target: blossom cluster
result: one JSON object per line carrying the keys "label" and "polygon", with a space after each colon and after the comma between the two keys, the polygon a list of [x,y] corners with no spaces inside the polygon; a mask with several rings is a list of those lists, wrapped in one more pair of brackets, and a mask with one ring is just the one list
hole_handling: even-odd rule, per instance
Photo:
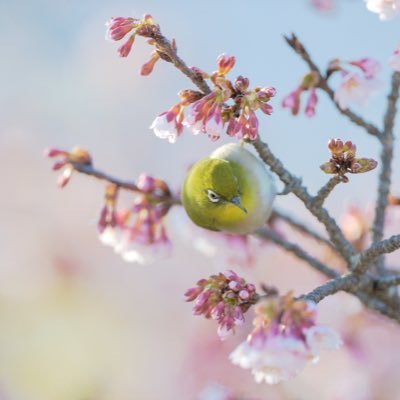
{"label": "blossom cluster", "polygon": [[248,336],[246,341],[242,343],[231,353],[230,358],[233,363],[245,369],[250,369],[258,383],[263,382],[274,384],[295,376],[305,365],[309,361],[317,362],[322,349],[337,349],[342,344],[338,334],[329,328],[316,324],[316,306],[313,302],[302,300],[295,300],[290,292],[285,296],[271,296],[255,307],[257,316],[254,321],[254,329]]}
{"label": "blossom cluster", "polygon": [[243,326],[244,320],[244,314],[257,300],[258,296],[254,285],[245,281],[232,271],[211,276],[207,279],[202,279],[198,281],[196,286],[187,290],[185,294],[186,301],[195,301],[193,311],[193,315],[203,315],[207,318],[212,318],[218,322],[218,336],[223,340],[235,333],[235,327]]}
{"label": "blossom cluster", "polygon": [[348,179],[344,175],[347,173],[352,173],[354,174],[367,172],[377,167],[377,161],[369,158],[356,158],[356,145],[349,141],[344,142],[340,139],[330,139],[328,143],[328,148],[331,154],[330,160],[320,166],[322,171],[328,174],[336,174],[342,177],[346,183]]}
{"label": "blossom cluster", "polygon": [[217,59],[218,70],[209,75],[196,68],[197,72],[205,79],[209,79],[213,87],[210,93],[204,95],[200,92],[185,90],[179,93],[181,101],[166,112],[161,113],[153,122],[150,127],[159,138],[166,138],[173,144],[182,133],[185,126],[195,134],[204,133],[213,141],[218,140],[225,129],[229,136],[239,139],[255,140],[258,136],[259,121],[255,112],[260,109],[265,115],[270,115],[273,111],[269,101],[277,93],[273,87],[266,87],[249,89],[249,79],[239,75],[233,82],[227,79],[226,75],[233,67],[235,63],[235,57],[222,54]]}
{"label": "blossom cluster", "polygon": [[57,181],[57,185],[62,188],[66,186],[70,180],[72,176],[74,169],[74,165],[78,164],[81,165],[91,165],[92,161],[91,157],[88,151],[78,147],[74,147],[71,151],[67,151],[55,148],[49,148],[44,151],[44,156],[51,158],[57,158],[52,167],[53,170],[62,170],[62,173],[58,176]]}
{"label": "blossom cluster", "polygon": [[166,231],[164,218],[168,211],[170,206],[163,201],[170,197],[170,190],[164,181],[142,174],[139,178],[137,184],[139,192],[133,204],[130,208],[117,209],[117,189],[115,185],[110,185],[106,188],[105,199],[98,222],[99,239],[104,244],[110,246],[128,262],[136,262],[140,264],[145,264],[153,261],[156,255],[164,256],[170,251],[171,245]]}
{"label": "blossom cluster", "polygon": [[[217,71],[209,74],[195,67],[191,67],[191,71],[202,80],[209,80],[212,86],[210,93],[206,93],[190,90],[184,90],[179,93],[180,102],[158,116],[150,126],[158,137],[167,139],[173,144],[182,133],[185,126],[195,134],[204,133],[213,141],[217,140],[225,129],[228,135],[240,139],[255,140],[258,136],[258,128],[259,122],[255,112],[260,110],[267,115],[272,114],[272,107],[268,103],[277,91],[271,87],[256,87],[249,90],[249,79],[239,75],[233,82],[225,77],[235,65],[235,58],[222,53],[217,60]],[[125,57],[130,53],[136,35],[150,38],[148,43],[155,47],[150,59],[141,69],[141,75],[149,75],[152,71],[155,64],[160,58],[171,63],[171,57],[153,37],[161,36],[159,25],[155,24],[150,15],[145,15],[142,20],[132,18],[116,17],[107,22],[107,38],[118,41],[129,35],[128,39],[118,50],[120,56]],[[171,50],[176,53],[176,45],[173,39],[171,45]]]}

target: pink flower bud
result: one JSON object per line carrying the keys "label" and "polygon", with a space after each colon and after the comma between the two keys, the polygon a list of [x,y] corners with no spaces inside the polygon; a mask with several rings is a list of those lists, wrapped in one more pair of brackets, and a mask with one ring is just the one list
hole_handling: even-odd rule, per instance
{"label": "pink flower bud", "polygon": [[196,299],[198,295],[202,292],[202,288],[198,286],[197,287],[191,288],[186,291],[184,295],[186,297],[185,301],[192,301]]}
{"label": "pink flower bud", "polygon": [[153,70],[156,63],[159,59],[160,58],[157,52],[154,52],[149,61],[142,65],[140,72],[141,75],[144,76],[148,76]]}
{"label": "pink flower bud", "polygon": [[260,104],[260,108],[262,112],[263,111],[266,115],[271,115],[273,112],[273,107],[270,105],[266,103],[262,103],[264,104]]}
{"label": "pink flower bud", "polygon": [[44,150],[43,154],[45,157],[54,158],[52,157],[62,156],[60,155],[64,156],[68,155],[68,152],[55,148],[48,148]]}
{"label": "pink flower bud", "polygon": [[53,170],[58,170],[65,166],[66,165],[66,161],[58,161],[54,163],[52,167]]}
{"label": "pink flower bud", "polygon": [[235,80],[234,82],[234,86],[235,90],[239,92],[243,92],[247,90],[249,86],[249,79],[242,76],[238,76]]}
{"label": "pink flower bud", "polygon": [[130,31],[138,26],[138,20],[131,18],[118,17],[114,18],[111,18],[106,24],[107,29],[106,34],[106,38],[111,40],[116,41],[120,40],[127,35]]}
{"label": "pink flower bud", "polygon": [[309,117],[313,117],[315,114],[315,110],[318,100],[315,87],[310,90],[310,94],[306,105],[305,114]]}
{"label": "pink flower bud", "polygon": [[147,193],[152,192],[155,188],[155,180],[154,178],[150,176],[145,174],[141,174],[138,179],[137,183],[137,187],[143,192]]}
{"label": "pink flower bud", "polygon": [[65,187],[68,183],[69,182],[72,175],[73,169],[72,167],[66,167],[62,173],[62,174],[58,176],[57,181],[57,185],[61,188]]}
{"label": "pink flower bud", "polygon": [[250,296],[249,292],[246,290],[241,290],[239,293],[239,297],[244,300],[247,300]]}
{"label": "pink flower bud", "polygon": [[235,64],[235,57],[233,56],[229,56],[225,54],[221,54],[217,59],[217,61],[218,71],[219,75],[226,75],[232,69]]}
{"label": "pink flower bud", "polygon": [[118,48],[118,52],[121,58],[122,57],[127,57],[129,54],[131,50],[135,39],[135,35],[131,35],[127,41],[121,46]]}

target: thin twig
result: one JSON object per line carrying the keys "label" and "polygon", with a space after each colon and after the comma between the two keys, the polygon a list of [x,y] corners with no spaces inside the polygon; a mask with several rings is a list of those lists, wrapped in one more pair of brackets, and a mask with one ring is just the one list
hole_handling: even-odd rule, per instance
{"label": "thin twig", "polygon": [[[380,139],[382,144],[381,161],[381,171],[379,177],[378,195],[375,210],[375,216],[372,230],[374,242],[382,240],[384,227],[384,219],[388,202],[388,197],[391,183],[393,151],[393,145],[394,139],[393,130],[395,118],[397,111],[396,105],[399,96],[400,80],[400,72],[394,72],[392,76],[391,85],[391,90],[388,96],[387,108],[384,119],[384,130]],[[378,269],[382,269],[383,263],[383,256],[378,261]]]}
{"label": "thin twig", "polygon": [[335,187],[335,186],[341,182],[343,182],[343,177],[339,175],[335,175],[320,189],[314,198],[314,206],[317,207],[322,207],[324,202],[329,195]]}
{"label": "thin twig", "polygon": [[170,41],[158,30],[158,31],[153,32],[152,37],[157,44],[159,49],[161,49],[164,54],[166,54],[169,61],[173,63],[175,67],[179,70],[186,76],[205,94],[211,93],[211,90],[201,74],[187,66],[185,62],[178,56],[177,51],[173,47]]}
{"label": "thin twig", "polygon": [[375,126],[373,124],[366,121],[361,117],[352,111],[348,109],[341,109],[339,105],[335,100],[334,91],[330,87],[326,79],[322,74],[318,67],[313,61],[310,55],[307,51],[302,43],[301,43],[294,33],[289,37],[285,36],[285,40],[289,45],[306,63],[311,71],[315,72],[317,74],[319,82],[318,87],[327,93],[329,97],[332,101],[339,112],[343,115],[347,117],[350,121],[359,126],[363,128],[370,134],[378,138],[381,134],[380,130]]}
{"label": "thin twig", "polygon": [[315,258],[310,255],[300,247],[293,243],[291,243],[286,240],[282,238],[275,232],[269,229],[265,228],[261,228],[255,232],[256,235],[263,238],[271,241],[306,262],[312,267],[318,271],[331,278],[335,278],[339,276],[339,273],[334,270]]}
{"label": "thin twig", "polygon": [[[113,184],[120,188],[130,191],[141,193],[141,191],[134,182],[130,182],[121,180],[101,171],[97,169],[91,165],[87,164],[71,163],[75,171]],[[181,204],[180,199],[176,198],[172,196],[164,197],[166,198],[158,197],[154,199],[165,204],[174,205]]]}
{"label": "thin twig", "polygon": [[334,220],[324,208],[314,206],[313,198],[302,184],[300,179],[294,176],[288,171],[286,170],[281,161],[274,156],[265,142],[263,142],[258,137],[255,141],[251,142],[262,160],[270,167],[272,171],[278,175],[282,182],[289,186],[294,194],[303,202],[306,207],[325,227],[331,240],[336,246],[338,251],[350,265],[352,262],[354,251],[350,243],[345,238],[339,227]]}
{"label": "thin twig", "polygon": [[273,216],[276,215],[276,217],[284,221],[298,231],[307,235],[315,240],[320,243],[325,245],[329,247],[337,253],[336,247],[332,243],[332,242],[322,236],[303,223],[296,220],[291,216],[287,214],[280,210],[274,209],[273,212]]}

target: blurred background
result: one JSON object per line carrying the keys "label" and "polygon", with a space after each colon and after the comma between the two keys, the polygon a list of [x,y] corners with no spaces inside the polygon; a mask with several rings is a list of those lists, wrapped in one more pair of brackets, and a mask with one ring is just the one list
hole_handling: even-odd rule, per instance
{"label": "blurred background", "polygon": [[[244,74],[253,85],[277,87],[278,95],[270,102],[276,110],[271,117],[261,119],[261,134],[278,157],[314,192],[328,180],[318,166],[329,159],[325,143],[332,137],[354,140],[362,156],[379,158],[378,142],[342,118],[322,93],[316,117],[310,120],[302,114],[295,118],[279,106],[283,96],[292,90],[308,70],[282,39],[284,35],[295,31],[322,68],[335,56],[348,60],[369,56],[382,61],[382,89],[364,109],[354,109],[381,127],[389,76],[388,59],[400,39],[399,20],[384,23],[367,10],[362,0],[335,0],[330,11],[320,12],[308,0],[270,1],[214,1],[143,0],[0,1],[0,33],[2,40],[0,130],[1,195],[0,200],[0,400],[104,400],[209,399],[222,388],[246,399],[337,400],[399,399],[400,336],[398,326],[363,311],[358,301],[344,294],[329,298],[320,305],[320,322],[338,328],[347,343],[341,351],[324,354],[318,365],[310,365],[295,380],[276,386],[254,384],[251,374],[231,364],[226,356],[246,337],[250,323],[230,341],[219,342],[215,323],[191,316],[191,304],[184,303],[182,294],[200,278],[228,268],[223,241],[217,244],[219,253],[211,259],[193,249],[194,238],[201,233],[189,227],[181,210],[173,209],[167,223],[174,246],[172,257],[146,266],[125,263],[110,248],[100,245],[95,226],[102,203],[104,184],[77,174],[63,191],[55,187],[56,174],[50,170],[51,163],[41,155],[47,146],[69,149],[77,144],[90,150],[96,166],[123,179],[135,179],[142,171],[166,180],[177,191],[189,165],[230,139],[224,136],[218,144],[186,132],[174,146],[158,138],[148,129],[154,117],[177,102],[177,91],[194,86],[167,63],[158,63],[151,77],[139,77],[140,66],[148,60],[151,49],[139,39],[127,60],[117,57],[117,44],[104,41],[105,23],[110,17],[153,15],[167,37],[176,37],[180,56],[189,64],[213,72],[217,56],[223,52],[236,55],[237,63],[230,76]],[[251,282],[275,285],[283,292],[292,289],[302,294],[324,279],[302,263],[272,246],[253,245],[254,266],[235,270]],[[326,204],[336,218],[342,219],[351,205],[358,207],[362,216],[371,212],[379,171],[374,172],[352,177],[349,184],[339,186]],[[292,195],[278,199],[279,207],[321,229]],[[305,242],[298,234],[287,234],[318,256],[329,257],[312,242]],[[396,156],[392,189],[399,191],[399,160]],[[395,212],[390,224],[394,232],[398,226]]]}

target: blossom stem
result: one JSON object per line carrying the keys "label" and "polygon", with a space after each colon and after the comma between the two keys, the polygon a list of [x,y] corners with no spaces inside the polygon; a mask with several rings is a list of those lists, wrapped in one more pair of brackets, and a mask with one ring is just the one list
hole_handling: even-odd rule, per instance
{"label": "blossom stem", "polygon": [[[113,184],[120,188],[130,191],[137,192],[142,192],[135,183],[121,180],[99,170],[93,167],[92,165],[76,163],[70,163],[74,169],[76,171],[83,174],[97,178],[97,179],[105,181]],[[167,197],[163,198],[157,197],[157,201],[164,204],[175,205],[180,204],[180,199],[174,197],[171,195]]]}
{"label": "blossom stem", "polygon": [[262,228],[257,230],[255,234],[260,237],[271,241],[304,261],[305,261],[312,267],[318,271],[331,278],[335,278],[339,276],[339,273],[334,270],[315,258],[310,255],[299,246],[286,240],[281,238],[278,234],[271,230],[266,228]]}
{"label": "blossom stem", "polygon": [[367,133],[371,135],[379,138],[381,136],[381,132],[376,126],[371,123],[366,121],[361,117],[352,111],[348,109],[341,109],[339,105],[335,100],[334,96],[334,92],[329,85],[326,78],[322,74],[318,67],[313,61],[310,55],[303,45],[294,33],[290,36],[285,36],[285,40],[289,45],[303,60],[307,64],[311,71],[315,72],[318,77],[318,87],[326,93],[332,101],[339,112],[343,115],[347,117],[350,121],[359,126],[365,129]]}
{"label": "blossom stem", "polygon": [[281,161],[274,156],[266,143],[257,138],[257,139],[251,142],[262,160],[270,167],[273,172],[277,174],[283,183],[290,187],[292,192],[303,202],[306,207],[325,227],[331,240],[334,244],[339,252],[350,266],[354,255],[354,251],[351,245],[345,238],[342,232],[336,222],[329,214],[327,210],[321,207],[316,207],[314,204],[314,198],[310,195],[305,187],[301,184],[301,180],[293,175],[287,170],[286,170]]}
{"label": "blossom stem", "polygon": [[[374,242],[382,240],[383,234],[385,213],[388,203],[388,197],[391,183],[393,151],[393,146],[394,138],[393,131],[395,119],[397,112],[397,101],[399,96],[400,80],[400,72],[394,72],[392,76],[391,86],[391,90],[388,96],[387,108],[384,119],[384,129],[380,139],[382,144],[381,161],[381,171],[379,177],[378,196],[375,209],[375,217],[372,230]],[[377,269],[382,271],[384,259],[382,255],[377,261]]]}

